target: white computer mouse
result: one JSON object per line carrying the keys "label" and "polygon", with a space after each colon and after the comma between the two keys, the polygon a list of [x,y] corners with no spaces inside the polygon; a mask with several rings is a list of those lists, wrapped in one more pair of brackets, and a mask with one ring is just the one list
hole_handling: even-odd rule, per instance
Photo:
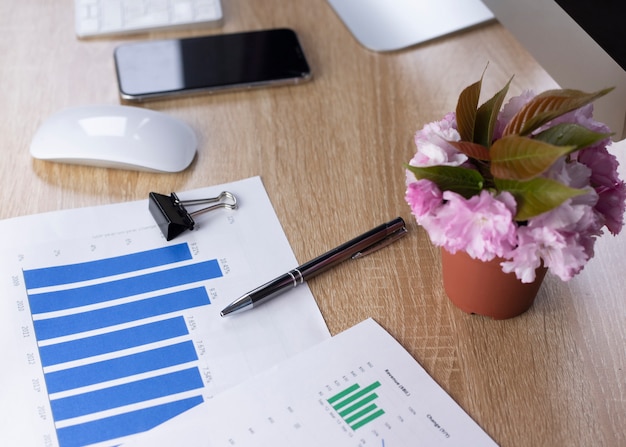
{"label": "white computer mouse", "polygon": [[178,119],[164,113],[137,107],[118,105],[97,105],[67,108],[49,117],[37,130],[31,143],[30,152],[33,157],[44,160],[66,163],[137,170],[174,173],[181,171],[188,167],[193,160],[197,149],[197,138],[190,126]]}

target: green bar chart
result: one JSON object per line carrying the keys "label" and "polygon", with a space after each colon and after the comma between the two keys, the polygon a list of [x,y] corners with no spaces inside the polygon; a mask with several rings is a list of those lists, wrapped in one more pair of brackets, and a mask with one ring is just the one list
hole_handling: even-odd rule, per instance
{"label": "green bar chart", "polygon": [[378,407],[374,401],[379,397],[374,391],[382,385],[377,381],[363,388],[356,384],[351,386],[329,398],[327,401],[352,430],[356,430],[364,426],[370,422],[385,414],[384,410]]}
{"label": "green bar chart", "polygon": [[351,328],[212,398],[182,414],[175,420],[140,435],[135,443],[124,444],[124,447],[150,447],[158,445],[183,445],[187,447],[226,446],[253,447],[296,446],[301,447],[335,446],[352,447],[390,447],[394,446],[435,447],[498,447],[489,437],[438,385],[399,343],[371,318]]}

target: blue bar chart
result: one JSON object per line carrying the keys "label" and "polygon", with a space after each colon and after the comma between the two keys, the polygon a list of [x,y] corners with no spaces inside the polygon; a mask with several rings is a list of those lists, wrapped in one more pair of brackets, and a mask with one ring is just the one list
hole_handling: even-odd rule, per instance
{"label": "blue bar chart", "polygon": [[202,391],[204,384],[197,362],[198,356],[183,314],[187,310],[212,304],[206,289],[202,283],[223,276],[218,261],[214,259],[194,262],[187,243],[125,255],[74,264],[24,270],[23,275],[42,367],[58,441],[60,447],[75,447],[111,441],[148,430],[203,402]]}

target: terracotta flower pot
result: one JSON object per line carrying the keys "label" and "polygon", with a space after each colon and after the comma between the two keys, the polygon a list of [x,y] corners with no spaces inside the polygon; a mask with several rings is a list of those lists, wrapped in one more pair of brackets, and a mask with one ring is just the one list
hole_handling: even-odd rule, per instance
{"label": "terracotta flower pot", "polygon": [[503,259],[497,259],[487,262],[474,259],[464,252],[458,252],[452,255],[443,248],[441,252],[444,289],[450,300],[459,308],[468,313],[488,316],[497,319],[505,319],[514,317],[523,313],[531,307],[543,281],[547,268],[539,268],[536,273],[536,280],[532,283],[521,283],[513,273],[504,273],[501,269],[500,263]]}

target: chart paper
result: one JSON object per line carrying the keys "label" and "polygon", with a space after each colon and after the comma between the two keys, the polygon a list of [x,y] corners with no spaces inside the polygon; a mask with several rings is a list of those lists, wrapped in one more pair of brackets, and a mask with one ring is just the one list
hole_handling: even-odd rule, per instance
{"label": "chart paper", "polygon": [[189,447],[215,447],[219,446],[258,447],[292,446],[305,447],[331,446],[336,447],[433,447],[442,446],[465,447],[494,447],[495,443],[450,397],[404,349],[374,320],[368,319],[348,330],[209,400],[173,421],[141,436],[124,447],[146,447],[178,445]]}
{"label": "chart paper", "polygon": [[234,318],[223,318],[218,314],[224,306],[247,291],[298,265],[259,177],[178,194],[181,200],[215,197],[224,189],[234,193],[240,205],[237,210],[220,209],[196,216],[196,228],[166,242],[148,210],[148,200],[20,217],[0,222],[1,255],[0,350],[3,359],[0,368],[0,445],[70,447],[88,445],[113,446],[166,422],[248,378],[329,337],[328,330],[306,284],[251,312]]}

